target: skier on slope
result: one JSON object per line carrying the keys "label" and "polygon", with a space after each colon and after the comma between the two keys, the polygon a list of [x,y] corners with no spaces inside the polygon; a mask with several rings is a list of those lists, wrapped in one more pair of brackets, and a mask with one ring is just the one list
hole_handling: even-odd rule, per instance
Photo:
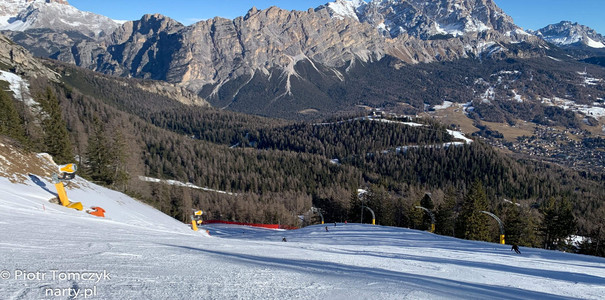
{"label": "skier on slope", "polygon": [[515,244],[513,244],[511,248],[511,251],[513,251],[514,249],[515,253],[520,254],[521,254],[521,253],[517,245]]}

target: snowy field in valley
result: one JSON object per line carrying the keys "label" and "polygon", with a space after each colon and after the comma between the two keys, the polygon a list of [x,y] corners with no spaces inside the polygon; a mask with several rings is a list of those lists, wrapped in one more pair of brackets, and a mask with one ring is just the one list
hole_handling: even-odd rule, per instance
{"label": "snowy field in valley", "polygon": [[47,202],[53,197],[54,187],[47,179],[33,175],[20,184],[0,176],[0,299],[577,299],[605,299],[605,259],[601,258],[521,247],[522,255],[510,252],[510,246],[460,240],[409,229],[355,224],[333,224],[312,226],[292,231],[279,231],[232,225],[205,225],[197,232],[146,205],[121,194],[89,183],[78,177],[68,195],[72,201],[81,201],[85,207],[100,206],[107,211],[105,219]]}

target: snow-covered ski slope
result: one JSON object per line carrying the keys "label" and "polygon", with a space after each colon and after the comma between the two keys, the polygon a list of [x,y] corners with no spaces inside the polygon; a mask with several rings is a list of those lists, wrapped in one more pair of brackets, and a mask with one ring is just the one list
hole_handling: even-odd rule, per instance
{"label": "snow-covered ski slope", "polygon": [[[67,192],[72,201],[80,201],[86,206],[101,206],[107,211],[105,219],[47,202],[54,191],[46,176],[33,174],[22,181],[0,176],[0,299],[578,299],[605,299],[605,259],[536,249],[521,248],[522,254],[518,255],[510,251],[510,246],[461,240],[408,229],[356,224],[318,225],[291,231],[278,231],[231,225],[206,225],[198,232],[193,232],[185,225],[127,196],[78,179]],[[8,168],[6,159],[0,159],[0,166]]]}

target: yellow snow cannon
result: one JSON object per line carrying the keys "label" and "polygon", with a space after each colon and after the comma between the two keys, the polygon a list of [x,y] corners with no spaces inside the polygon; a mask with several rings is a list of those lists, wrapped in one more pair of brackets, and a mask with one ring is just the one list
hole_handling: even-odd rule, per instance
{"label": "yellow snow cannon", "polygon": [[70,180],[74,178],[75,177],[75,173],[77,170],[77,165],[74,163],[69,163],[71,164],[67,164],[58,166],[60,176],[62,176],[58,178],[61,180]]}
{"label": "yellow snow cannon", "polygon": [[83,206],[81,202],[71,202],[69,201],[66,193],[65,186],[67,182],[75,177],[75,173],[77,169],[76,164],[72,163],[70,164],[62,165],[58,167],[61,177],[59,175],[55,174],[52,175],[52,180],[57,190],[58,196],[60,202],[63,206],[81,211],[83,210]]}

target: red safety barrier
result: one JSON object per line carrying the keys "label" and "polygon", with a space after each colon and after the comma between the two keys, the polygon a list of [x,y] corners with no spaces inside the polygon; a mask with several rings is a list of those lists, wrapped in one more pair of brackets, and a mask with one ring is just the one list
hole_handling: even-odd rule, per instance
{"label": "red safety barrier", "polygon": [[236,222],[217,220],[206,220],[208,221],[203,221],[203,224],[225,224],[238,225],[255,227],[271,229],[285,229],[287,230],[298,229],[297,227],[287,226],[281,226],[278,224],[266,224],[254,223]]}

